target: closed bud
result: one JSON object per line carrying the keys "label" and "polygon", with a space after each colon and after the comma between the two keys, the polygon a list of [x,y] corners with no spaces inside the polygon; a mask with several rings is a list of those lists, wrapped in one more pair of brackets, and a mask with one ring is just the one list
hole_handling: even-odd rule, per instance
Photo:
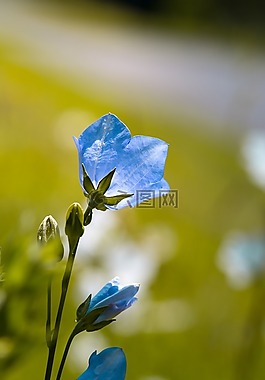
{"label": "closed bud", "polygon": [[37,240],[41,243],[45,244],[46,243],[51,239],[54,239],[57,234],[59,234],[59,229],[58,224],[54,218],[50,215],[49,215],[45,217],[39,227],[37,235]]}
{"label": "closed bud", "polygon": [[59,262],[63,257],[64,249],[61,241],[59,228],[58,224],[54,218],[50,214],[43,219],[43,220],[39,227],[37,234],[37,239],[39,243],[43,246],[45,252],[44,255],[46,258],[49,257],[49,260],[55,258]]}
{"label": "closed bud", "polygon": [[84,216],[82,208],[79,203],[74,203],[67,209],[66,219],[65,232],[68,237],[70,247],[73,249],[84,232]]}

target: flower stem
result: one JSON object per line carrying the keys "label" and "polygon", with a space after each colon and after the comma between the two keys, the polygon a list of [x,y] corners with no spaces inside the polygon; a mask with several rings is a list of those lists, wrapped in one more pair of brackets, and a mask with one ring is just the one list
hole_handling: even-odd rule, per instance
{"label": "flower stem", "polygon": [[51,378],[52,371],[57,343],[59,332],[62,316],[64,306],[68,288],[71,275],[74,261],[79,239],[78,239],[76,244],[73,249],[70,248],[68,259],[64,274],[62,281],[62,287],[60,299],[57,313],[55,322],[55,326],[51,336],[51,341],[50,341],[48,358],[47,363],[45,376],[45,380],[50,380]]}
{"label": "flower stem", "polygon": [[73,331],[69,337],[67,342],[65,348],[60,365],[56,379],[56,380],[60,380],[65,363],[70,347],[73,340],[76,335],[75,331]]}
{"label": "flower stem", "polygon": [[51,343],[51,299],[52,295],[51,284],[52,283],[51,274],[48,279],[47,290],[47,311],[46,330],[46,339],[47,347],[49,347]]}

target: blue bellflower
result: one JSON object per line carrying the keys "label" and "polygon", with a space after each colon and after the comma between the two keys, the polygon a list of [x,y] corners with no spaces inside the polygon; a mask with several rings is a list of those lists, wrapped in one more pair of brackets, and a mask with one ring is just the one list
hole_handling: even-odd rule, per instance
{"label": "blue bellflower", "polygon": [[77,324],[75,330],[78,333],[85,330],[89,332],[98,330],[106,326],[115,320],[114,318],[119,314],[130,307],[137,299],[135,296],[139,289],[139,284],[132,284],[125,286],[121,286],[119,283],[119,278],[115,276],[115,278],[103,286],[103,288],[93,297],[89,296],[77,309]]}
{"label": "blue bellflower", "polygon": [[139,289],[139,284],[133,284],[122,287],[119,283],[119,279],[120,278],[116,277],[109,282],[92,298],[88,309],[87,314],[93,310],[97,308],[107,307],[105,311],[97,318],[96,323],[107,320],[111,320],[123,311],[130,307],[137,299],[135,296]]}
{"label": "blue bellflower", "polygon": [[126,358],[124,353],[122,349],[118,347],[110,347],[97,354],[97,351],[93,352],[89,359],[89,365],[87,369],[77,380],[124,380],[126,373]]}
{"label": "blue bellflower", "polygon": [[[170,187],[163,177],[165,162],[167,156],[168,144],[157,138],[139,135],[132,137],[128,128],[114,115],[110,113],[103,116],[88,127],[78,138],[74,138],[78,150],[79,160],[79,172],[80,182],[85,195],[89,198],[91,209],[95,207],[101,210],[105,210],[109,208],[121,209],[127,206],[134,207],[142,201],[137,195],[137,191],[149,191],[149,198],[160,196],[159,190],[168,191]],[[100,192],[101,198],[96,197]],[[94,203],[95,196],[97,199]]]}

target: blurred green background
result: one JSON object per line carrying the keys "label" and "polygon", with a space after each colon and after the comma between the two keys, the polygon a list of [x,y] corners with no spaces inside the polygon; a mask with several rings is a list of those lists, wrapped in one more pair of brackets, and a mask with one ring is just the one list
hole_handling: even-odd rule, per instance
{"label": "blurred green background", "polygon": [[[124,347],[128,362],[127,380],[218,379],[222,380],[263,379],[265,371],[264,326],[265,285],[263,280],[265,257],[263,240],[264,228],[265,150],[264,120],[265,112],[265,81],[262,9],[257,10],[254,2],[250,7],[227,2],[113,1],[62,2],[58,1],[7,1],[0,0],[0,165],[1,169],[0,208],[1,283],[0,292],[0,373],[3,380],[44,377],[47,353],[44,330],[45,322],[47,267],[36,246],[36,235],[39,224],[46,215],[51,214],[57,219],[63,236],[65,212],[73,201],[85,203],[79,184],[77,156],[72,136],[78,136],[85,127],[107,112],[115,113],[131,130],[132,134],[143,134],[161,138],[170,144],[165,176],[172,188],[179,190],[179,208],[165,207],[126,209],[116,212],[98,212],[83,238],[75,265],[61,331],[56,366],[59,362],[65,342],[74,324],[76,308],[90,292],[94,293],[107,281],[118,274],[122,283],[141,282],[139,300],[130,310],[119,316],[116,323],[99,332],[79,335],[72,345],[63,380],[74,379],[86,368],[87,359],[95,349],[100,350],[111,345]],[[64,262],[56,267],[53,302],[56,306]]]}

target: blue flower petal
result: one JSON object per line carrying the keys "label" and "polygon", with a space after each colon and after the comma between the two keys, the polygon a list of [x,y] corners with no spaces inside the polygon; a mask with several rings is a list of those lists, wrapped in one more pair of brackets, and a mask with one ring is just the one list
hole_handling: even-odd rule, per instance
{"label": "blue flower petal", "polygon": [[104,350],[97,355],[96,350],[90,357],[89,361],[89,365],[87,369],[77,380],[124,380],[126,373],[126,358],[124,353],[122,349],[118,347],[112,347]]}
{"label": "blue flower petal", "polygon": [[80,171],[79,169],[81,185],[83,176],[81,165],[83,163],[90,178],[96,184],[112,170],[116,167],[119,155],[130,140],[131,136],[129,129],[114,115],[109,113],[103,116],[87,128],[78,138],[74,138],[79,154]]}
{"label": "blue flower petal", "polygon": [[130,307],[131,307],[134,302],[138,300],[136,299],[138,298],[134,297],[133,298],[116,303],[118,304],[113,304],[110,306],[97,318],[96,323],[98,323],[102,321],[110,320],[116,317],[116,316],[124,311]]}
{"label": "blue flower petal", "polygon": [[160,182],[152,184],[145,188],[140,189],[136,187],[129,192],[134,193],[134,195],[126,199],[125,199],[118,203],[118,205],[112,207],[108,206],[106,206],[110,209],[112,209],[116,210],[121,209],[125,207],[134,207],[139,204],[143,201],[141,197],[142,193],[146,196],[150,195],[150,198],[155,198],[161,196],[161,192],[162,190],[164,195],[170,191],[170,187],[166,180],[163,178]]}
{"label": "blue flower petal", "polygon": [[114,279],[109,282],[92,298],[89,308],[89,310],[93,309],[98,303],[107,298],[119,290],[119,279],[120,278],[116,277]]}
{"label": "blue flower petal", "polygon": [[100,302],[95,305],[95,307],[102,307],[107,306],[112,304],[116,304],[117,302],[124,301],[128,301],[133,297],[135,296],[139,289],[139,285],[137,284],[133,284],[135,285],[130,285],[126,286],[117,292],[110,296],[104,299]]}
{"label": "blue flower petal", "polygon": [[112,319],[123,311],[130,307],[137,299],[135,296],[139,289],[140,284],[132,284],[127,286],[121,287],[119,284],[119,279],[120,278],[116,277],[109,282],[93,297],[87,310],[87,314],[96,308],[105,307],[109,307],[104,311],[100,315],[96,320],[95,323]]}
{"label": "blue flower petal", "polygon": [[168,144],[161,140],[156,138],[145,136],[134,136],[126,147],[122,152],[116,165],[116,171],[113,178],[112,183],[106,195],[113,194],[119,192],[124,191],[129,193],[136,189],[148,189],[153,184],[160,182],[163,177],[165,164],[168,148]]}

